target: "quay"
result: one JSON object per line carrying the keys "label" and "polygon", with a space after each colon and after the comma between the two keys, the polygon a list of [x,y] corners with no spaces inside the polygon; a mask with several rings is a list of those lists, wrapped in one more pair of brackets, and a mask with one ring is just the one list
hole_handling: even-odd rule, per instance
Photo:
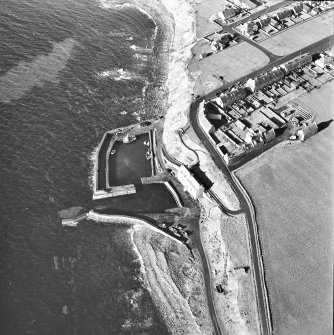
{"label": "quay", "polygon": [[167,229],[159,227],[157,227],[151,222],[147,219],[140,217],[132,216],[128,215],[112,214],[104,214],[98,213],[92,210],[89,211],[89,212],[71,219],[62,219],[62,226],[66,226],[75,227],[79,224],[80,221],[87,220],[91,220],[96,222],[105,223],[122,224],[141,225],[146,227],[167,237],[172,239],[178,243],[183,244],[187,241],[184,237],[177,237]]}
{"label": "quay", "polygon": [[131,194],[136,193],[135,183],[141,183],[140,177],[151,177],[156,174],[158,165],[155,152],[156,148],[155,130],[156,124],[152,121],[146,121],[137,124],[112,130],[105,133],[94,153],[93,160],[94,160],[93,183],[93,200]]}
{"label": "quay", "polygon": [[75,227],[76,227],[79,222],[87,219],[87,213],[81,215],[74,217],[76,218],[68,219],[62,219],[62,226]]}

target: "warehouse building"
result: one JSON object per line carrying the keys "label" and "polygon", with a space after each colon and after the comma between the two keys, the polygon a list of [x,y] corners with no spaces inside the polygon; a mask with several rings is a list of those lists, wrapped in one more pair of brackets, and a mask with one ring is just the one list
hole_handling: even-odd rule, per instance
{"label": "warehouse building", "polygon": [[214,131],[214,127],[207,118],[204,112],[205,110],[205,104],[203,100],[199,105],[198,112],[198,116],[199,122],[201,126],[207,133],[211,133]]}
{"label": "warehouse building", "polygon": [[204,191],[204,187],[197,181],[189,170],[183,165],[182,165],[178,168],[177,173],[177,177],[180,182],[184,187],[184,191],[188,192],[194,199],[198,199],[202,195]]}

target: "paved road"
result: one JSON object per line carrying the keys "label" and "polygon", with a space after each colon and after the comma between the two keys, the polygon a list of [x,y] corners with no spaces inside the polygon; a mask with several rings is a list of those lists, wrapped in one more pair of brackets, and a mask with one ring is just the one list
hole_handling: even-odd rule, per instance
{"label": "paved road", "polygon": [[[241,205],[241,212],[245,213],[249,229],[251,244],[251,253],[257,293],[257,302],[261,319],[262,335],[272,334],[272,330],[269,306],[267,298],[262,261],[262,256],[258,236],[257,228],[255,220],[255,213],[251,202],[246,192],[231,173],[225,164],[221,156],[217,153],[216,149],[209,140],[206,134],[199,125],[198,114],[198,106],[201,101],[210,99],[219,93],[238,82],[242,82],[250,77],[254,77],[259,74],[283,63],[301,54],[308,52],[312,54],[318,52],[320,52],[329,47],[330,44],[333,45],[333,36],[323,39],[312,45],[304,48],[291,54],[272,61],[264,67],[248,75],[227,84],[217,89],[205,96],[200,97],[191,104],[190,113],[190,123],[194,130],[208,150],[216,164],[222,171],[228,179],[233,189],[239,198]],[[214,323],[218,322],[216,316],[215,311],[210,311],[214,316]],[[209,299],[212,299],[212,286],[211,289],[207,288],[207,292],[210,292]],[[203,254],[206,260],[205,269],[207,271],[207,258],[203,249]],[[218,329],[215,327],[217,334],[221,334],[220,329],[218,324]],[[206,272],[210,279],[212,274]],[[223,206],[216,197],[215,200]]]}
{"label": "paved road", "polygon": [[262,268],[261,263],[261,253],[258,245],[256,228],[253,219],[251,209],[245,195],[235,182],[230,172],[217,152],[205,133],[198,124],[197,112],[199,101],[195,101],[191,106],[190,119],[191,124],[196,133],[208,150],[217,165],[222,171],[228,179],[239,199],[242,211],[246,214],[246,217],[249,228],[251,243],[252,255],[253,269],[255,276],[258,306],[260,313],[262,332],[265,335],[269,335],[271,332],[271,324],[268,316],[266,302],[266,297],[263,291],[264,279],[264,274],[260,272]]}
{"label": "paved road", "polygon": [[276,60],[269,63],[263,67],[251,73],[237,79],[231,82],[229,82],[218,88],[208,94],[197,99],[194,103],[198,100],[198,105],[203,99],[208,100],[212,98],[217,94],[220,93],[230,87],[239,82],[243,82],[250,78],[255,77],[262,73],[267,71],[284,63],[295,57],[296,57],[305,53],[311,53],[311,54],[323,51],[324,49],[328,48],[334,44],[333,35],[321,40],[311,45],[285,56],[283,56]]}
{"label": "paved road", "polygon": [[[204,270],[204,279],[207,296],[209,312],[212,320],[216,335],[222,335],[223,333],[218,320],[214,304],[213,291],[214,289],[211,284],[211,272],[210,272],[208,260],[202,245],[200,235],[200,229],[199,227],[200,223],[198,219],[198,242],[196,245],[201,257]],[[160,164],[166,168],[165,163],[164,165],[163,154],[167,160],[180,167],[182,163],[172,157],[171,157],[165,149],[162,144],[159,151],[158,149],[158,157]],[[163,144],[162,137],[162,133],[159,133],[158,136],[159,138],[157,142]],[[182,136],[180,136],[180,137],[183,142]]]}
{"label": "paved road", "polygon": [[[222,27],[225,31],[231,34],[233,34],[237,33],[240,35],[240,39],[247,42],[255,47],[260,50],[269,57],[270,62],[278,61],[281,57],[272,53],[258,43],[253,40],[242,34],[238,31],[234,29],[237,26],[254,18],[256,18],[264,14],[266,14],[279,8],[282,8],[290,3],[292,3],[288,1],[286,1],[274,5],[268,8],[252,14],[246,17],[242,18],[242,19],[231,24],[224,25],[217,22],[215,23]],[[287,31],[287,29],[286,29],[279,32],[280,33]],[[296,25],[302,24],[306,21],[297,24]],[[322,15],[327,12],[327,11],[320,14],[321,15]],[[310,18],[305,21],[312,19],[313,17]]]}

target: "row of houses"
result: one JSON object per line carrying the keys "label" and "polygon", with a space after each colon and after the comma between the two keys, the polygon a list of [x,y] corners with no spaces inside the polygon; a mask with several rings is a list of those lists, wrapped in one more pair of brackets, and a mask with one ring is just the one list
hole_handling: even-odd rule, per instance
{"label": "row of houses", "polygon": [[[247,95],[246,87],[252,92],[258,91],[267,86],[271,85],[279,80],[284,78],[285,75],[299,68],[306,66],[312,62],[312,58],[310,54],[306,54],[297,57],[286,63],[282,64],[279,68],[275,68],[271,71],[262,74],[254,78],[251,78],[247,80],[245,87],[238,87],[226,92],[223,92],[220,96],[215,99],[215,101],[220,107],[225,108],[231,105],[235,102],[244,99]],[[319,60],[319,62],[328,63],[332,62],[334,58],[327,56],[326,58],[325,56]]]}
{"label": "row of houses", "polygon": [[320,10],[317,4],[313,4],[313,7],[303,2],[299,2],[289,6],[281,10],[276,12],[269,16],[265,15],[260,17],[253,21],[249,21],[239,26],[239,30],[245,35],[250,36],[256,33],[260,29],[264,29],[270,25],[275,28],[279,28],[283,20],[298,16],[302,13],[310,13],[315,15],[319,13]]}
{"label": "row of houses", "polygon": [[236,101],[241,100],[245,98],[247,94],[245,88],[241,87],[240,88],[232,89],[231,91],[222,93],[216,100],[216,103],[223,108],[224,108],[232,104]]}
{"label": "row of houses", "polygon": [[[295,70],[304,67],[312,62],[312,58],[310,54],[304,54],[293,59],[283,64],[279,67],[248,80],[243,88],[238,86],[231,90],[224,92],[211,101],[217,105],[218,114],[214,114],[212,110],[206,109],[206,115],[204,111],[206,107],[202,106],[202,126],[207,132],[215,146],[221,153],[226,163],[228,164],[248,153],[274,140],[276,136],[276,131],[286,124],[290,118],[285,118],[284,115],[280,116],[271,106],[264,107],[262,95],[266,97],[268,85],[277,88],[277,94],[282,94],[284,95],[297,87],[291,84],[289,79],[291,75],[296,75]],[[317,128],[315,123],[312,122],[300,124],[298,130],[298,137],[303,141],[314,134]],[[324,52],[323,58],[330,58],[331,56]],[[282,89],[283,94],[279,91],[281,86],[287,87],[287,89]],[[247,107],[249,103],[252,107],[250,113]],[[282,82],[282,85],[277,86],[276,82]],[[273,99],[269,99],[268,103],[273,101]],[[261,96],[257,95],[261,92]]]}
{"label": "row of houses", "polygon": [[247,79],[246,86],[253,92],[258,91],[262,89],[267,86],[271,85],[276,82],[284,78],[286,74],[296,70],[309,64],[312,62],[312,58],[310,54],[304,54],[304,55],[297,57],[290,61],[281,65],[279,68],[275,68],[271,71],[262,74],[254,78]]}
{"label": "row of houses", "polygon": [[258,4],[255,0],[233,0],[234,7],[227,7],[221,11],[217,14],[218,18],[225,22],[233,18],[238,15],[244,10],[250,10],[255,8],[259,5]]}

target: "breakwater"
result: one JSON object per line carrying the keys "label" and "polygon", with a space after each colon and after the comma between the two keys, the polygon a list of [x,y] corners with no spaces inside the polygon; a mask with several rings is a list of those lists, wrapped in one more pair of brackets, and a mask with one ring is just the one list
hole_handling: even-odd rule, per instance
{"label": "breakwater", "polygon": [[62,226],[67,226],[76,227],[79,222],[84,220],[87,219],[87,213],[86,213],[84,214],[83,214],[71,219],[62,219]]}
{"label": "breakwater", "polygon": [[131,184],[127,185],[117,186],[112,187],[106,191],[105,190],[101,190],[94,192],[93,196],[93,200],[95,200],[113,197],[124,195],[127,195],[136,193],[136,190],[135,185]]}
{"label": "breakwater", "polygon": [[93,221],[98,222],[109,223],[120,224],[124,224],[143,225],[152,230],[172,239],[177,242],[183,244],[182,240],[175,237],[162,229],[160,229],[156,227],[146,219],[125,215],[113,214],[109,215],[105,214],[101,214],[92,210],[87,213],[87,218]]}

